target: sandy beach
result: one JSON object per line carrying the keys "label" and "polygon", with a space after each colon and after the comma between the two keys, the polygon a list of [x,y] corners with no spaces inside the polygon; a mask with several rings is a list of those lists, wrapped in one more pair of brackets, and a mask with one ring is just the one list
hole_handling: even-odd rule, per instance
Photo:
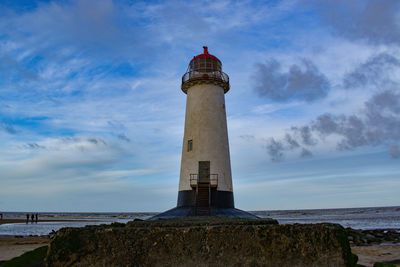
{"label": "sandy beach", "polygon": [[[42,246],[47,245],[50,241],[50,237],[46,235],[42,236],[30,236],[0,235],[0,263],[21,255],[26,252],[30,251]],[[4,224],[17,223],[26,223],[26,219],[11,218],[13,219],[6,219],[0,220],[0,225]],[[38,221],[41,222],[59,222],[82,221],[87,221],[89,220],[55,219],[51,219],[46,218]],[[31,222],[28,223],[31,224]]]}
{"label": "sandy beach", "polygon": [[[357,254],[359,258],[358,264],[366,266],[372,266],[376,262],[384,262],[396,260],[400,260],[400,244],[379,244],[381,245],[361,246],[357,246],[351,247],[353,253]],[[400,264],[395,265],[400,267]]]}
{"label": "sandy beach", "polygon": [[50,241],[50,236],[0,236],[0,263],[21,255],[26,252],[30,251],[42,246],[47,245]]}

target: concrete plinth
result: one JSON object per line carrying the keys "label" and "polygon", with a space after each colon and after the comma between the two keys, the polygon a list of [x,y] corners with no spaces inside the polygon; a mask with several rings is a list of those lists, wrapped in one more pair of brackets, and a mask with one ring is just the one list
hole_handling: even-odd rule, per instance
{"label": "concrete plinth", "polygon": [[[152,217],[148,220],[153,220],[171,218],[179,218],[195,216],[195,208],[193,207],[176,207]],[[210,216],[229,217],[243,218],[254,219],[259,219],[258,217],[252,214],[242,210],[234,208],[211,208],[210,211]]]}

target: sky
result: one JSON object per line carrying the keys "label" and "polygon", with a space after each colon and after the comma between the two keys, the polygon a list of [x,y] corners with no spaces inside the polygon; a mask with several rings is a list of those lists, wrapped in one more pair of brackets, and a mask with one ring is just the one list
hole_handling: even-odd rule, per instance
{"label": "sky", "polygon": [[57,1],[19,0],[1,0],[0,5],[0,211],[57,211],[120,212],[163,211],[176,206],[184,125],[186,95],[180,90],[181,78],[193,56],[200,54],[204,45],[223,62],[223,71],[229,75],[231,88],[225,96],[235,202],[237,208],[248,210],[298,209],[394,206],[400,204],[400,0],[351,0],[195,1],[61,0]]}

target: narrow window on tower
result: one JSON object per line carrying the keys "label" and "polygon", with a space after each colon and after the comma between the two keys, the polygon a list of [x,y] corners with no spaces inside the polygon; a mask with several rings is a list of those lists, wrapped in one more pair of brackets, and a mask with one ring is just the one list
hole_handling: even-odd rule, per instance
{"label": "narrow window on tower", "polygon": [[188,140],[188,144],[187,151],[192,151],[193,149],[193,140]]}

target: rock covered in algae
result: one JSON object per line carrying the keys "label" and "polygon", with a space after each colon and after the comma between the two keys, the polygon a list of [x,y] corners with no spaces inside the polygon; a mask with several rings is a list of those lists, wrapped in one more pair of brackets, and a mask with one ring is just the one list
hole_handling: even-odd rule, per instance
{"label": "rock covered in algae", "polygon": [[136,221],[125,224],[118,224],[95,226],[87,226],[83,228],[62,228],[51,241],[45,263],[49,266],[355,266],[356,256],[351,254],[346,232],[340,225],[329,224],[291,225],[278,225],[276,221],[271,219],[250,220],[246,219],[220,218],[203,217],[201,218],[171,219],[152,221]]}

